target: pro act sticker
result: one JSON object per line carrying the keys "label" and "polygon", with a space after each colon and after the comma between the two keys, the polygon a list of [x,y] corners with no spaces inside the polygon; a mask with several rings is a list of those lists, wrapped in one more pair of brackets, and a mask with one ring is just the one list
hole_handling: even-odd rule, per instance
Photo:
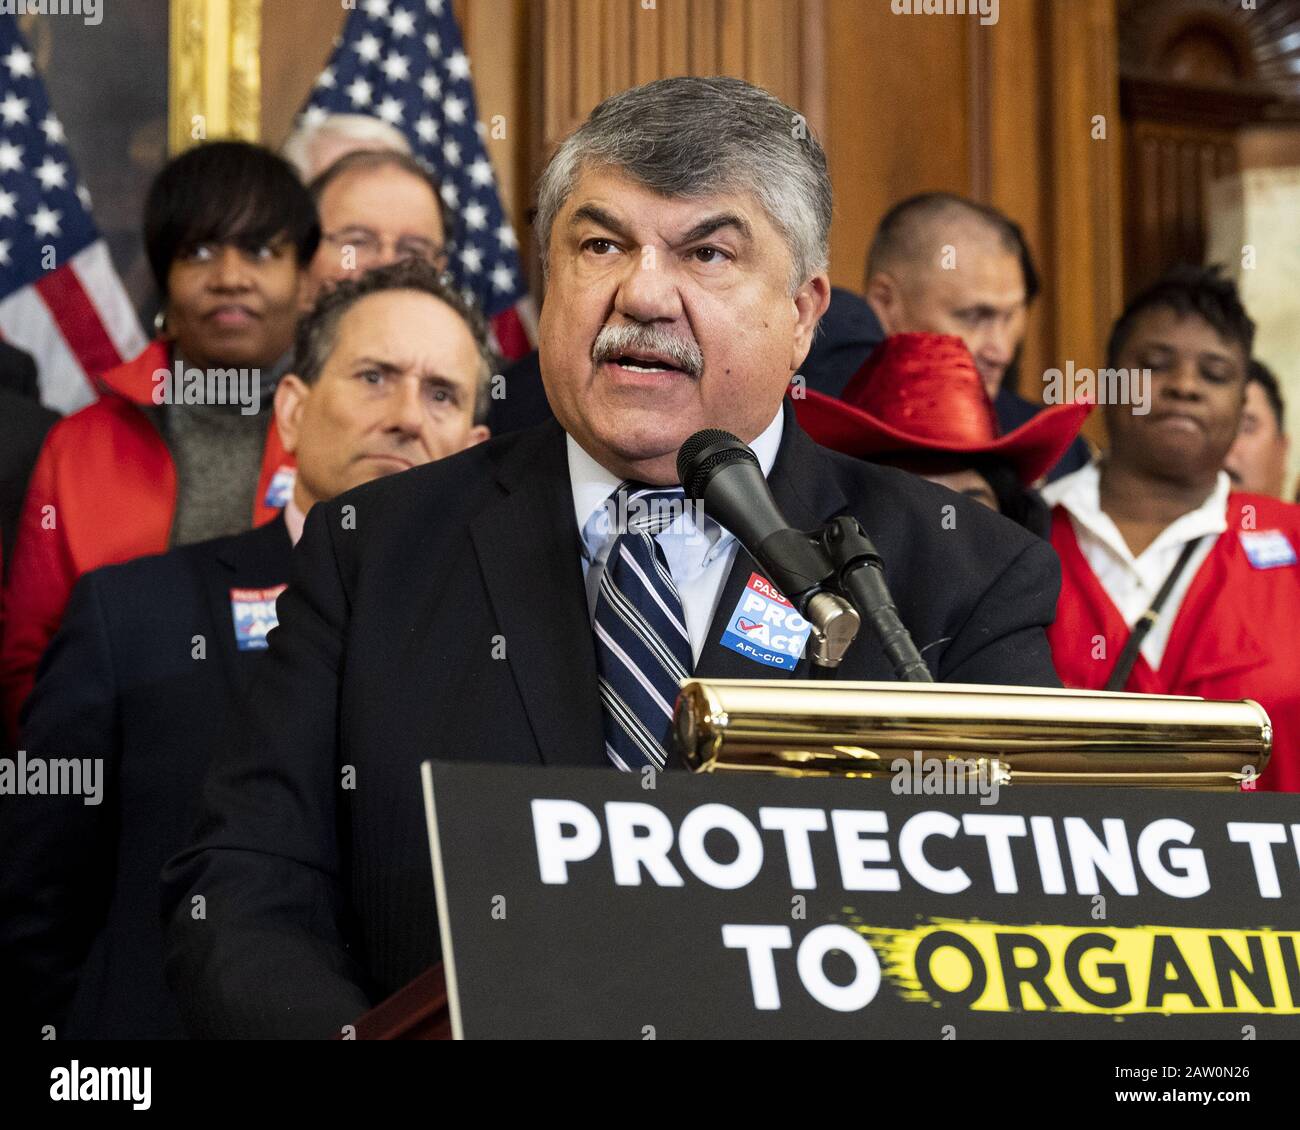
{"label": "pro act sticker", "polygon": [[275,605],[276,599],[288,585],[281,584],[270,588],[260,589],[231,588],[230,594],[237,650],[264,649],[268,647],[267,634],[279,624]]}
{"label": "pro act sticker", "polygon": [[281,509],[285,507],[292,496],[296,477],[296,467],[289,465],[281,465],[274,473],[269,483],[264,500],[264,505],[271,508]]}
{"label": "pro act sticker", "polygon": [[1297,561],[1296,553],[1285,533],[1279,530],[1239,532],[1239,537],[1244,551],[1252,567],[1261,570],[1295,565]]}
{"label": "pro act sticker", "polygon": [[720,641],[723,645],[753,661],[766,666],[792,670],[802,657],[812,627],[784,596],[758,573],[752,573]]}

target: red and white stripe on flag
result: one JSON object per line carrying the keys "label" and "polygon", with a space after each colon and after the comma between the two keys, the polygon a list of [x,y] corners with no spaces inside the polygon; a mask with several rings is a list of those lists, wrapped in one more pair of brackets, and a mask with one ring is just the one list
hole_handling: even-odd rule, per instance
{"label": "red and white stripe on flag", "polygon": [[38,368],[42,403],[66,415],[97,398],[95,377],[140,353],[147,343],[129,299],[111,261],[106,244],[100,239],[90,244],[64,264],[0,301],[0,334],[9,342],[33,355]]}
{"label": "red and white stripe on flag", "polygon": [[531,298],[526,297],[491,318],[490,323],[495,349],[502,359],[507,362],[516,361],[530,353],[535,348],[536,334],[536,317]]}

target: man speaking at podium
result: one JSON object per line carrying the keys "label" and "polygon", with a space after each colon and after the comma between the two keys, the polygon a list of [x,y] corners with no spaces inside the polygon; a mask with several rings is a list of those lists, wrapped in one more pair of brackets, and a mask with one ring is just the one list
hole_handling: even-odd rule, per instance
{"label": "man speaking at podium", "polygon": [[[639,769],[668,763],[668,716],[680,677],[806,678],[808,659],[790,669],[774,651],[732,646],[744,600],[781,601],[731,535],[688,509],[670,530],[634,517],[625,531],[607,516],[672,508],[677,448],[701,427],[724,428],[752,445],[787,520],[806,530],[842,513],[857,517],[879,548],[901,617],[937,680],[1057,685],[1044,630],[1055,608],[1060,576],[1050,547],[983,507],[909,475],[839,456],[811,443],[782,402],[828,303],[827,255],[832,203],[824,153],[798,114],[768,93],[735,79],[669,78],[609,98],[557,151],[540,182],[536,228],[547,273],[540,346],[542,377],[557,420],[351,492],[311,510],[271,640],[248,743],[212,765],[194,843],[167,866],[164,901],[171,918],[168,975],[193,1036],[331,1036],[438,960],[437,923],[418,771],[424,759]],[[841,678],[889,679],[893,668],[866,633],[847,651]]]}

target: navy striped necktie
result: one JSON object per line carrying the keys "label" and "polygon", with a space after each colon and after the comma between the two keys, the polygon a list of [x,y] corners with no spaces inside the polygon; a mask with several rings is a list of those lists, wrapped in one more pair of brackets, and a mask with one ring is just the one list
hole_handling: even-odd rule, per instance
{"label": "navy striped necktie", "polygon": [[624,482],[606,504],[606,512],[619,521],[617,538],[607,556],[595,604],[594,627],[599,686],[603,712],[607,755],[616,767],[629,772],[651,765],[664,769],[673,708],[681,681],[689,677],[694,662],[683,607],[657,536],[681,516],[685,498],[681,488],[659,488]]}

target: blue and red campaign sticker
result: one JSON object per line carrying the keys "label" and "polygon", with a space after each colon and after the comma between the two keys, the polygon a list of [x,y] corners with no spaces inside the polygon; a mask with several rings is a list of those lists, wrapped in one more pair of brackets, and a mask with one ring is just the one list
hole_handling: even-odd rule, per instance
{"label": "blue and red campaign sticker", "polygon": [[757,573],[752,573],[720,641],[723,645],[753,661],[771,667],[794,669],[802,656],[812,627],[776,588]]}
{"label": "blue and red campaign sticker", "polygon": [[296,471],[294,466],[286,465],[281,465],[275,472],[269,483],[264,502],[265,506],[278,509],[284,508],[287,504],[292,495],[295,481]]}
{"label": "blue and red campaign sticker", "polygon": [[242,651],[268,648],[267,635],[278,623],[276,608],[276,599],[288,585],[282,584],[268,588],[254,589],[234,588],[230,590],[232,614],[237,648]]}
{"label": "blue and red campaign sticker", "polygon": [[1238,533],[1244,551],[1252,567],[1258,570],[1262,570],[1295,565],[1297,561],[1297,555],[1290,541],[1284,532],[1279,530],[1245,531]]}

